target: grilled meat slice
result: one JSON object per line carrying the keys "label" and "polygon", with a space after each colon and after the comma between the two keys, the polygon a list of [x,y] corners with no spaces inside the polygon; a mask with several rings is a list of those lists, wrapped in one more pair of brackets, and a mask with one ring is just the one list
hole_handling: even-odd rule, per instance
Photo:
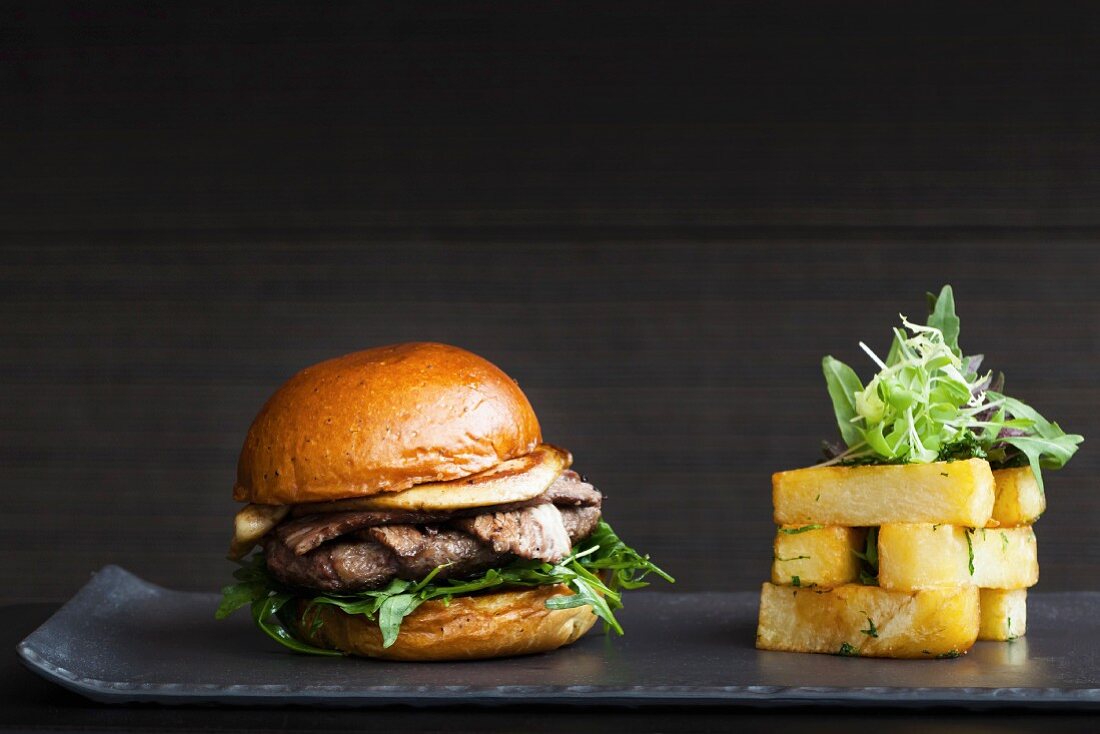
{"label": "grilled meat slice", "polygon": [[297,555],[278,538],[269,536],[264,543],[267,567],[270,573],[281,582],[290,586],[301,587],[339,593],[359,591],[383,586],[396,576],[400,568],[396,558],[389,549],[376,542],[365,542],[357,540],[339,540],[304,555]]}
{"label": "grilled meat slice", "polygon": [[572,507],[566,508],[558,507],[564,526],[569,537],[571,546],[590,535],[595,528],[601,517],[601,513],[599,507]]}
{"label": "grilled meat slice", "polygon": [[275,534],[298,555],[308,553],[324,543],[349,533],[377,526],[413,524],[435,524],[458,518],[468,518],[487,514],[506,513],[550,503],[562,508],[571,507],[600,508],[603,496],[591,484],[582,481],[576,472],[566,471],[542,494],[530,500],[488,507],[470,508],[451,512],[388,510],[357,510],[295,517],[280,524],[274,530]]}
{"label": "grilled meat slice", "polygon": [[509,553],[522,558],[556,562],[568,555],[571,546],[569,536],[563,523],[561,514],[554,505],[546,504],[510,512],[498,512],[479,515],[475,517],[455,520],[453,524],[489,545],[498,553]]}
{"label": "grilled meat slice", "polygon": [[355,531],[374,526],[398,524],[443,522],[450,517],[450,513],[398,511],[353,511],[310,516],[281,523],[275,530],[275,534],[298,555],[305,554],[326,542]]}
{"label": "grilled meat slice", "polygon": [[577,472],[566,469],[540,497],[545,497],[553,504],[560,507],[589,507],[600,508],[602,504],[602,494],[591,484],[583,480]]}
{"label": "grilled meat slice", "polygon": [[409,579],[421,579],[439,566],[445,566],[435,578],[440,579],[470,575],[499,564],[504,560],[503,555],[461,531],[450,529],[422,528],[410,525],[376,526],[366,531],[373,539],[390,549],[396,556],[400,566],[399,577]]}

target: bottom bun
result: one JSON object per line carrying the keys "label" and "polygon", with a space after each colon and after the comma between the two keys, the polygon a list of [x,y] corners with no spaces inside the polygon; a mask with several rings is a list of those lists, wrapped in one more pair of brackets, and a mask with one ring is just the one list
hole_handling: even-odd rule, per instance
{"label": "bottom bun", "polygon": [[552,596],[572,594],[566,586],[556,585],[473,596],[454,597],[448,605],[438,600],[426,601],[402,621],[400,633],[392,646],[384,649],[379,625],[362,615],[349,615],[336,607],[325,604],[310,606],[308,601],[300,600],[295,621],[298,635],[315,645],[355,655],[384,659],[414,661],[480,659],[546,652],[574,642],[594,625],[596,618],[589,605],[566,609],[548,609],[544,603]]}

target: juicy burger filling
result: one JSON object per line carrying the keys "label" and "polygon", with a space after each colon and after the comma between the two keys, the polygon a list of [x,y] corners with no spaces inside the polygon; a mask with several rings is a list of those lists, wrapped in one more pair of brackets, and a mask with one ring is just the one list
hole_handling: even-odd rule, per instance
{"label": "juicy burger filling", "polygon": [[601,519],[602,494],[572,470],[565,471],[540,495],[531,499],[505,504],[448,511],[398,510],[356,510],[286,518],[262,539],[267,572],[285,586],[306,590],[345,594],[381,588],[396,579],[419,580],[436,570],[435,580],[462,578],[521,559],[558,563],[568,556],[574,545],[590,536]]}
{"label": "juicy burger filling", "polygon": [[[316,647],[300,633],[296,616],[299,604],[335,606],[348,615],[363,615],[379,624],[384,648],[395,644],[403,620],[425,602],[473,594],[546,586],[563,587],[562,593],[546,600],[547,608],[562,609],[587,605],[611,629],[623,633],[613,611],[622,607],[621,590],[643,587],[650,573],[672,582],[672,577],[623,542],[601,518],[602,494],[574,471],[558,466],[540,476],[528,468],[525,477],[495,469],[486,478],[461,480],[465,498],[492,497],[499,503],[441,509],[433,487],[418,487],[415,502],[399,497],[288,506],[248,505],[238,513],[230,556],[243,564],[234,574],[238,583],[225,587],[216,616],[222,618],[247,605],[257,626],[273,639],[298,652],[329,655],[342,653]],[[568,458],[568,454],[552,449],[533,465]],[[517,491],[534,480],[542,482],[543,491]],[[245,559],[258,542],[262,550]]]}

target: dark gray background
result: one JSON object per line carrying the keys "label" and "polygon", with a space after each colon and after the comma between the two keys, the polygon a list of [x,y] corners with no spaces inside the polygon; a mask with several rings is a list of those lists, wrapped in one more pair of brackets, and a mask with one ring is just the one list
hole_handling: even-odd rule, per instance
{"label": "dark gray background", "polygon": [[[1061,8],[928,4],[905,11],[870,3],[443,5],[390,6],[226,4],[4,4],[0,10],[0,395],[0,601],[63,599],[105,563],[118,563],[156,582],[185,589],[215,588],[225,580],[236,454],[251,419],[267,395],[298,368],[326,357],[393,341],[431,338],[483,353],[520,381],[542,420],[546,439],[573,449],[577,464],[609,497],[605,513],[624,537],[676,574],[680,591],[752,589],[770,573],[770,472],[814,462],[820,440],[836,433],[818,365],[826,352],[868,368],[856,345],[862,339],[884,349],[898,312],[922,315],[924,291],[951,281],[957,290],[965,346],[1008,374],[1008,390],[1087,438],[1100,436],[1095,376],[1100,358],[1100,109],[1096,14]],[[1098,588],[1096,460],[1090,439],[1066,471],[1048,475],[1049,510],[1038,527],[1043,590]]]}

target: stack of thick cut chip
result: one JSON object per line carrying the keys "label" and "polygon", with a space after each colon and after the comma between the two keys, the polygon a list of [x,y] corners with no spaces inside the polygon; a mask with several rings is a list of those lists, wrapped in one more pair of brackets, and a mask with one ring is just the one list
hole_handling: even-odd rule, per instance
{"label": "stack of thick cut chip", "polygon": [[773,477],[774,518],[777,526],[771,582],[763,585],[756,642],[760,649],[898,658],[946,658],[965,653],[976,640],[1013,640],[1026,632],[1026,589],[1038,581],[1036,541],[1032,526],[1046,506],[1043,493],[1029,467],[992,471],[985,460],[971,460],[922,464],[817,467],[777,473]]}

